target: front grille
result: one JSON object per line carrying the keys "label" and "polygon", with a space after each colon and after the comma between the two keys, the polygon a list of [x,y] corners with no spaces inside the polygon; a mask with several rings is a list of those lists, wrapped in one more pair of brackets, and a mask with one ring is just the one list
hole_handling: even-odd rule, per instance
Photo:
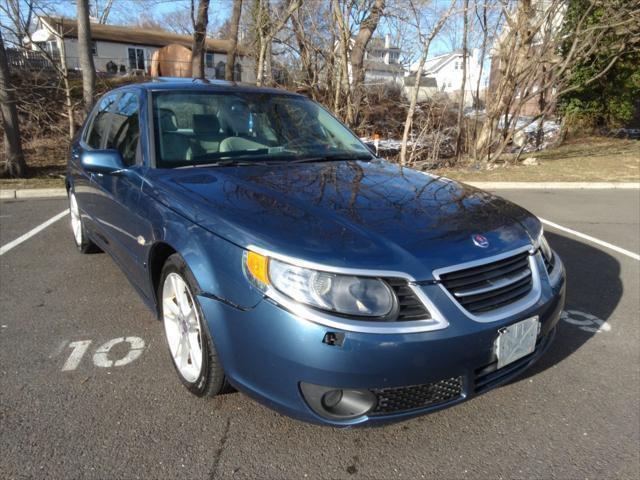
{"label": "front grille", "polygon": [[398,315],[395,321],[410,321],[430,319],[431,315],[409,285],[406,280],[393,278],[389,279],[385,279],[386,281],[396,294],[399,307]]}
{"label": "front grille", "polygon": [[433,406],[449,402],[460,398],[462,394],[462,377],[455,377],[427,384],[417,385],[402,387],[383,388],[370,390],[377,396],[377,405],[370,415],[379,415],[402,412],[417,409]]}
{"label": "front grille", "polygon": [[466,310],[472,313],[481,313],[493,310],[515,302],[524,297],[532,290],[533,282],[529,259],[529,253],[525,251],[510,257],[482,265],[440,275],[440,280],[442,284]]}

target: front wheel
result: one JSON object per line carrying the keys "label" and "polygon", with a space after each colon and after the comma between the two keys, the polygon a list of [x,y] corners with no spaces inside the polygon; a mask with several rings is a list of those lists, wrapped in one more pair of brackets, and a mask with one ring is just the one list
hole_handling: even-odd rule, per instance
{"label": "front wheel", "polygon": [[182,382],[190,392],[198,396],[214,396],[221,392],[225,386],[225,375],[212,342],[200,307],[193,293],[195,283],[187,266],[179,255],[175,254],[168,259],[163,268],[158,295],[161,307],[160,312],[163,321],[167,343],[174,366]]}
{"label": "front wheel", "polygon": [[69,192],[69,206],[72,232],[76,246],[81,253],[91,253],[99,251],[99,249],[87,236],[83,220],[80,212],[75,194],[72,189]]}

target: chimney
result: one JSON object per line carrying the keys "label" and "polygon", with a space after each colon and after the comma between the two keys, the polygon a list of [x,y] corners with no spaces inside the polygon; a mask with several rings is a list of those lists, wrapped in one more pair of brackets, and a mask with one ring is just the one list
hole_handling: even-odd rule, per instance
{"label": "chimney", "polygon": [[385,49],[389,49],[391,46],[391,38],[389,33],[385,34],[384,43],[384,47]]}

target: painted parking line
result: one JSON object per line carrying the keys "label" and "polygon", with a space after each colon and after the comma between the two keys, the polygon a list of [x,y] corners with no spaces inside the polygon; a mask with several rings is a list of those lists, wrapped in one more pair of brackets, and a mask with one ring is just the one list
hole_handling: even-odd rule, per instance
{"label": "painted parking line", "polygon": [[542,223],[556,229],[598,245],[622,254],[638,261],[640,261],[640,255],[607,242],[577,231],[568,228],[542,218],[539,218]]}
{"label": "painted parking line", "polygon": [[37,226],[28,232],[12,241],[0,247],[0,256],[6,253],[20,244],[24,242],[46,228],[65,216],[69,213],[69,209],[66,210],[58,214],[41,224]]}

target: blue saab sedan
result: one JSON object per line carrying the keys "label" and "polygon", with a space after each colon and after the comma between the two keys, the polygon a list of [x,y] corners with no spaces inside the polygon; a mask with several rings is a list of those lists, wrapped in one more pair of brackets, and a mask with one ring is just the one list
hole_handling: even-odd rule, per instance
{"label": "blue saab sedan", "polygon": [[180,380],[196,396],[214,396],[230,385],[281,412],[306,421],[338,426],[385,423],[452,406],[510,380],[536,361],[550,344],[565,300],[565,274],[561,259],[549,247],[538,219],[522,208],[483,191],[382,160],[320,105],[302,96],[283,91],[219,82],[175,80],[133,85],[111,91],[99,101],[71,150],[67,179],[74,242],[82,253],[100,249],[110,254],[164,325],[168,350]]}

